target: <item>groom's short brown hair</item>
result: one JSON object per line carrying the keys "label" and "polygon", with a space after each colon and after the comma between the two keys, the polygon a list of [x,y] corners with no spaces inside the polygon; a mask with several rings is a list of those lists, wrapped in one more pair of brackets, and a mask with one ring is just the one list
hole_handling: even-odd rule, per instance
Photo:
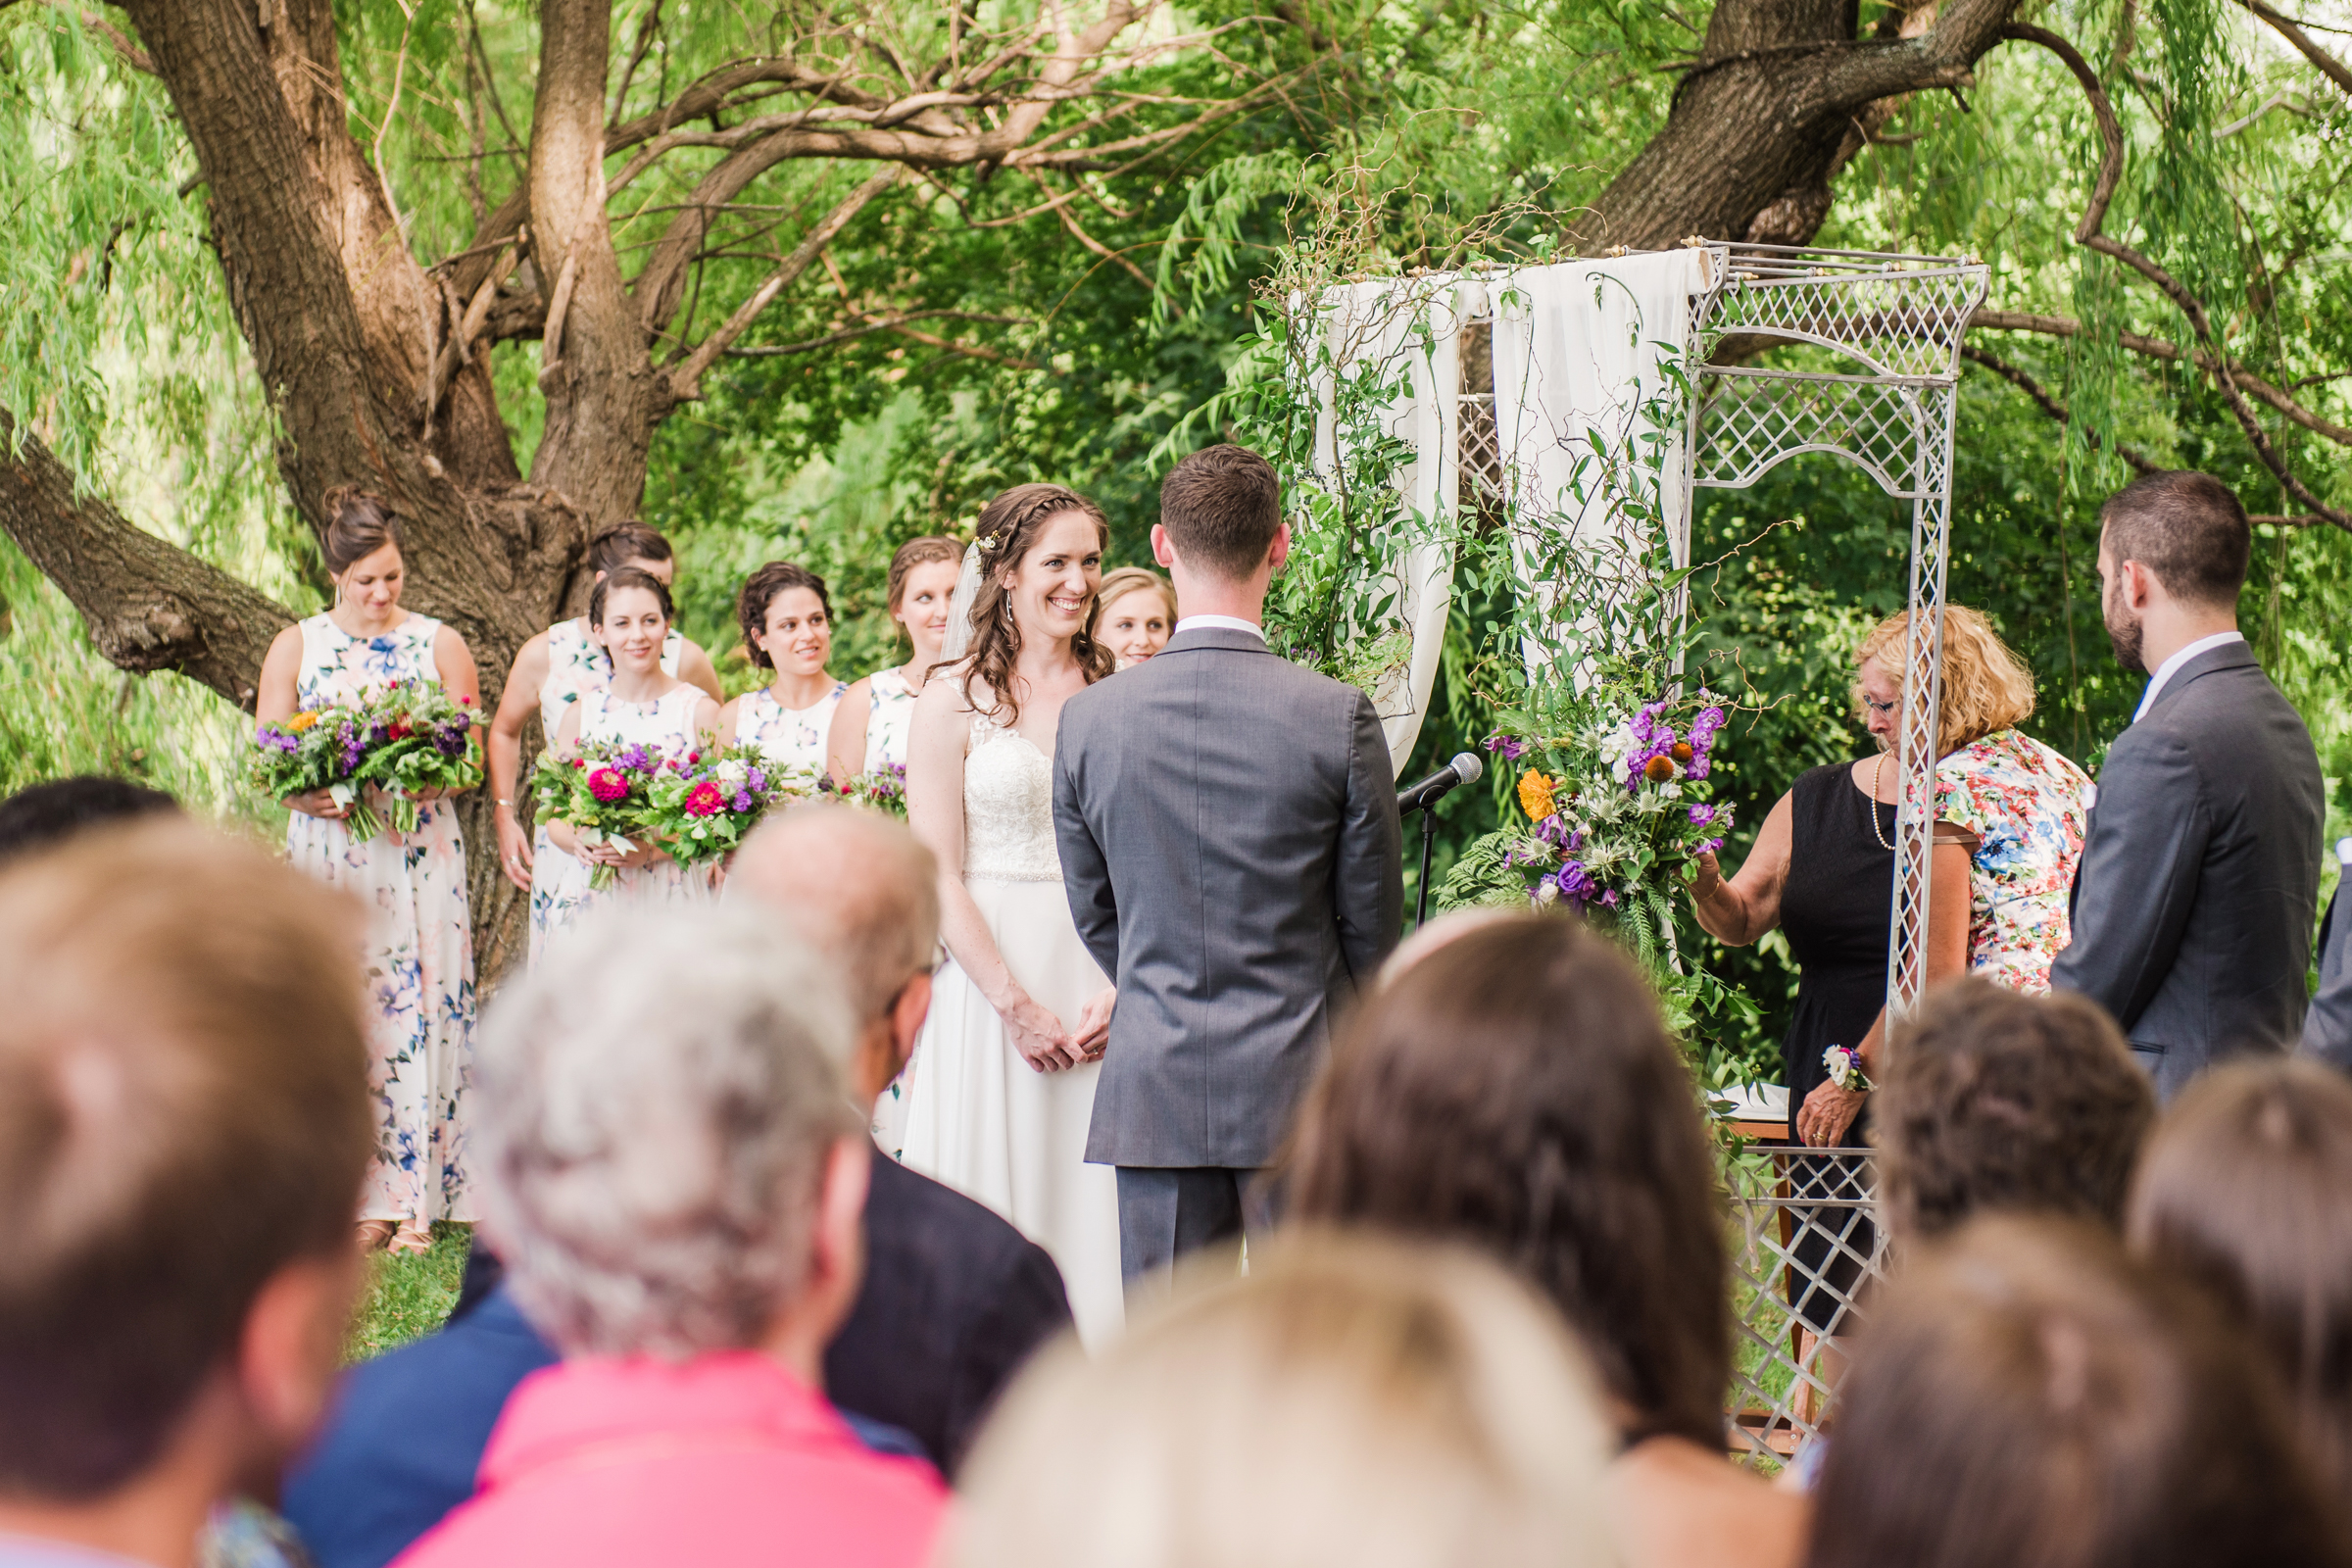
{"label": "groom's short brown hair", "polygon": [[2167,593],[2179,601],[2205,608],[2234,608],[2246,578],[2250,557],[2251,530],[2248,517],[2234,494],[2217,478],[2197,470],[2162,470],[2140,476],[2105,502],[2100,514],[2103,535],[2114,562],[2136,561],[2152,571]]}
{"label": "groom's short brown hair", "polygon": [[1222,443],[1195,453],[1181,461],[1162,483],[1160,519],[1179,558],[1191,568],[1228,579],[1249,578],[1265,560],[1281,522],[1280,480],[1271,465],[1253,450]]}
{"label": "groom's short brown hair", "polygon": [[86,831],[62,848],[11,863],[0,885],[0,1494],[76,1502],[114,1491],[152,1467],[212,1373],[233,1355],[258,1294],[286,1265],[348,1249],[371,1141],[357,902],[222,834],[177,820]]}

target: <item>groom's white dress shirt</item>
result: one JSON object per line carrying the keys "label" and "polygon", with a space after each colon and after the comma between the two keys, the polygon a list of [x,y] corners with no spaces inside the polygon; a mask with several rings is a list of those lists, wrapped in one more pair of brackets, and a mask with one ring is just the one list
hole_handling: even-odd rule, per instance
{"label": "groom's white dress shirt", "polygon": [[2233,630],[2213,634],[2185,645],[2164,661],[2153,674],[2133,714],[2134,723],[2143,718],[2174,674],[2188,661],[2206,652],[2232,642],[2245,641],[2240,630]]}
{"label": "groom's white dress shirt", "polygon": [[1179,618],[1170,637],[1181,635],[1191,629],[1222,629],[1244,631],[1264,641],[1262,626],[1257,622],[1240,617],[1220,614],[1199,614]]}

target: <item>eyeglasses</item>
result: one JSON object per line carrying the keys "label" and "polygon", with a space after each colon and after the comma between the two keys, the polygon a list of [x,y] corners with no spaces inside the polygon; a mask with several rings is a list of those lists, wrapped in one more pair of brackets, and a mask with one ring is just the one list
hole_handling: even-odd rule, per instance
{"label": "eyeglasses", "polygon": [[1862,699],[1863,704],[1872,714],[1879,716],[1891,716],[1900,707],[1900,700],[1883,703],[1869,698],[1865,695]]}

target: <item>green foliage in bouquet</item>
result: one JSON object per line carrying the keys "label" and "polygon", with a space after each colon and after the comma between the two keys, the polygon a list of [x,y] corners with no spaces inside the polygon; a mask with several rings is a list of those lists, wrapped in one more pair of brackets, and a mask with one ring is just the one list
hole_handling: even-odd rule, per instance
{"label": "green foliage in bouquet", "polygon": [[346,825],[358,836],[364,824],[372,833],[373,817],[360,797],[352,776],[365,758],[365,715],[347,707],[331,705],[298,710],[281,721],[257,724],[245,778],[255,793],[273,804],[321,789],[333,791],[337,804],[352,808]]}
{"label": "green foliage in bouquet", "polygon": [[881,768],[856,775],[845,783],[837,784],[828,776],[822,783],[822,790],[852,805],[881,811],[903,820],[906,818],[906,769],[903,764],[886,762]]}
{"label": "green foliage in bouquet", "polygon": [[717,861],[736,850],[769,808],[814,794],[818,783],[808,769],[785,769],[769,764],[754,747],[705,748],[664,761],[646,784],[646,804],[638,818],[639,825],[680,865],[693,866]]}
{"label": "green foliage in bouquet", "polygon": [[[570,825],[582,843],[592,846],[610,844],[632,850],[651,835],[646,823],[653,782],[662,762],[658,753],[640,743],[585,742],[565,756],[550,746],[539,755],[531,780],[537,821],[562,821]],[[592,868],[589,887],[596,892],[611,888],[616,876],[613,866],[599,864]]]}
{"label": "green foliage in bouquet", "polygon": [[[368,698],[364,709],[366,754],[352,775],[354,782],[375,785],[385,797],[392,829],[403,834],[414,832],[418,824],[418,795],[430,791],[455,792],[478,787],[484,779],[482,746],[474,730],[480,716],[469,698],[454,697],[438,682],[399,682]],[[373,836],[354,828],[356,840]]]}

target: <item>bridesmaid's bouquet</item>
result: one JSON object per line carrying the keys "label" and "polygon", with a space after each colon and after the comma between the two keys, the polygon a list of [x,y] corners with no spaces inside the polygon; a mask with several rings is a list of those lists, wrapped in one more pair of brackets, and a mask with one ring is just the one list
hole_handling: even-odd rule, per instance
{"label": "bridesmaid's bouquet", "polygon": [[780,769],[765,761],[755,748],[741,745],[694,751],[666,762],[650,780],[642,821],[673,860],[686,867],[719,860],[736,850],[770,808],[814,793],[817,781],[806,770]]}
{"label": "bridesmaid's bouquet", "polygon": [[[536,820],[568,822],[583,845],[610,845],[629,852],[652,835],[647,826],[652,785],[662,767],[659,755],[644,745],[612,741],[583,743],[570,756],[559,755],[552,747],[539,754],[532,779]],[[616,868],[600,863],[591,869],[590,888],[602,892],[613,884]]]}
{"label": "bridesmaid's bouquet", "polygon": [[297,710],[282,721],[257,724],[246,771],[248,785],[272,805],[299,794],[327,789],[337,805],[352,810],[345,822],[356,837],[371,836],[378,826],[361,797],[355,773],[366,757],[368,725],[365,714],[345,706],[330,705]]}
{"label": "bridesmaid's bouquet", "polygon": [[906,770],[903,764],[886,762],[881,767],[854,776],[845,783],[836,783],[828,776],[823,782],[822,788],[849,804],[882,811],[904,820],[906,816]]}
{"label": "bridesmaid's bouquet", "polygon": [[[368,698],[366,705],[366,754],[353,774],[354,782],[375,783],[387,796],[393,831],[404,834],[416,831],[418,819],[417,794],[433,790],[452,792],[479,787],[483,779],[481,744],[473,732],[478,716],[469,697],[454,697],[436,682],[399,682]],[[370,831],[352,830],[358,841],[372,836]]]}

